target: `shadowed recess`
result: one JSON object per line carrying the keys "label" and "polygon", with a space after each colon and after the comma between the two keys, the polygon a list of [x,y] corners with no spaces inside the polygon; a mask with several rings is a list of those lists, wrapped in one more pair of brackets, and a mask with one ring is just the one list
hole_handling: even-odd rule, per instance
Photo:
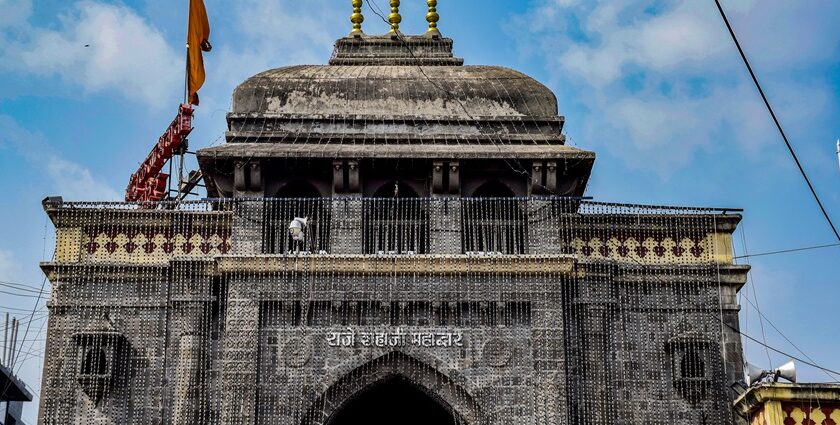
{"label": "shadowed recess", "polygon": [[398,377],[394,377],[375,384],[362,392],[351,400],[334,415],[328,423],[330,425],[354,425],[358,424],[379,425],[391,424],[412,425],[456,425],[455,417],[451,410],[421,390],[404,379]]}

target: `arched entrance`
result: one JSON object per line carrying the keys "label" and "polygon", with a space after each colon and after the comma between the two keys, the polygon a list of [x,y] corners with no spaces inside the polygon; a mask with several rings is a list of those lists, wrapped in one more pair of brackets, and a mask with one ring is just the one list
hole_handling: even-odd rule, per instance
{"label": "arched entrance", "polygon": [[459,425],[463,423],[452,410],[449,406],[431,396],[402,377],[394,376],[377,383],[367,388],[343,405],[328,421],[327,425],[354,425],[358,424],[375,425],[397,424],[404,425]]}
{"label": "arched entrance", "polygon": [[428,364],[402,352],[391,352],[354,368],[345,369],[343,376],[332,382],[328,389],[310,406],[300,425],[388,424],[409,424],[482,425],[486,423],[479,407],[467,390],[449,376],[440,372]]}

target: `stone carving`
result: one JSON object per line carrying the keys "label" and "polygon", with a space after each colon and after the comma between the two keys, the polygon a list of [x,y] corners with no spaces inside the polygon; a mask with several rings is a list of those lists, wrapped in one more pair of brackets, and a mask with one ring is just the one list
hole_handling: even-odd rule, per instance
{"label": "stone carving", "polygon": [[291,337],[283,345],[279,353],[280,356],[285,365],[292,368],[299,368],[308,364],[312,355],[312,340],[308,337]]}
{"label": "stone carving", "polygon": [[495,367],[499,368],[507,366],[510,362],[513,356],[513,347],[511,347],[505,339],[499,338],[492,338],[484,344],[482,351],[482,360],[489,365]]}

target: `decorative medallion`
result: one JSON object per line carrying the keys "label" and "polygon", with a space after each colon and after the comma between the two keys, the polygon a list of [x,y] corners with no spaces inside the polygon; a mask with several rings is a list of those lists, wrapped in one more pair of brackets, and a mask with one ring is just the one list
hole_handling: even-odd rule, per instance
{"label": "decorative medallion", "polygon": [[500,368],[508,365],[513,357],[513,350],[509,343],[505,340],[500,338],[492,338],[486,342],[482,350],[482,358],[484,362],[491,366]]}
{"label": "decorative medallion", "polygon": [[304,366],[310,361],[312,353],[311,347],[312,347],[311,339],[308,337],[292,337],[285,342],[280,352],[281,359],[288,367],[295,368],[299,368]]}

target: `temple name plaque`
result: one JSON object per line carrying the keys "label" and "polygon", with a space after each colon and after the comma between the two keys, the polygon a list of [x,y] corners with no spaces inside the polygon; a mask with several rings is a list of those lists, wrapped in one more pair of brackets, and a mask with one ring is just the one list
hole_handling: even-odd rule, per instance
{"label": "temple name plaque", "polygon": [[432,347],[463,347],[463,336],[461,332],[434,332],[430,331],[420,332],[406,332],[399,328],[390,332],[357,332],[350,327],[345,331],[327,333],[326,340],[330,347],[402,347],[408,345],[431,348]]}

